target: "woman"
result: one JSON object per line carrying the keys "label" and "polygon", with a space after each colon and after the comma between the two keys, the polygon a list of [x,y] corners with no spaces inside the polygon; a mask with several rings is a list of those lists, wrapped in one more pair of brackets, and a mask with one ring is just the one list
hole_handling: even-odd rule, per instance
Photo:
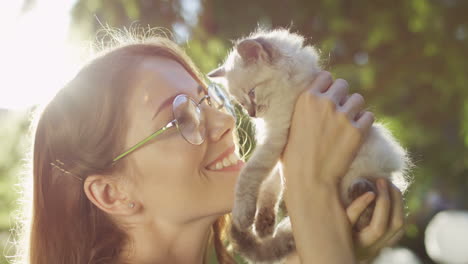
{"label": "woman", "polygon": [[[29,234],[29,263],[203,263],[210,248],[214,247],[219,263],[235,263],[223,243],[229,213],[233,206],[235,181],[243,164],[234,154],[235,141],[233,135],[235,119],[206,85],[189,58],[172,42],[163,38],[155,38],[150,41],[125,45],[112,49],[91,61],[56,96],[43,110],[36,125],[33,153],[33,212]],[[303,263],[352,263],[356,254],[363,258],[374,254],[382,247],[397,240],[403,217],[400,192],[383,188],[377,199],[377,209],[370,227],[355,235],[356,247],[352,244],[350,226],[374,197],[366,194],[344,211],[336,198],[336,182],[349,165],[363,135],[374,120],[369,112],[358,115],[363,106],[361,100],[346,100],[347,86],[343,80],[333,81],[328,73],[321,73],[308,92],[298,99],[289,141],[283,160],[288,189],[286,201],[292,220],[299,256],[289,258],[290,263],[297,262],[299,257]],[[330,141],[332,137],[345,139],[344,144],[337,146],[319,144]],[[316,125],[319,118],[326,118],[328,129],[326,134]],[[221,167],[215,164],[227,157],[230,162]],[[321,221],[325,213],[329,219]],[[306,164],[316,165],[313,169]]]}

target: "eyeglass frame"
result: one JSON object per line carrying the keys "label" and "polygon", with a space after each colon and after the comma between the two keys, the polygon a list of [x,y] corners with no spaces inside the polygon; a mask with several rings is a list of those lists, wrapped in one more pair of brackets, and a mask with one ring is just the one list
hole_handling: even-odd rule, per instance
{"label": "eyeglass frame", "polygon": [[[155,138],[165,132],[171,128],[176,127],[183,138],[189,143],[193,145],[201,145],[205,141],[205,137],[199,144],[195,144],[187,140],[182,134],[179,128],[179,121],[175,118],[164,126],[159,129],[155,132],[150,135],[137,143],[133,146],[128,149],[124,152],[116,157],[112,161],[112,166],[118,161],[131,153],[149,141]],[[207,94],[200,99],[198,103],[196,103],[196,107],[201,110],[199,106],[206,100],[209,106],[212,107],[214,106],[211,101],[211,97],[207,91],[213,86],[217,85],[213,83],[207,84],[207,89],[205,89]],[[193,98],[185,94],[179,94],[174,98],[172,106],[176,100],[181,96],[186,97],[194,102],[197,102]],[[216,108],[218,110],[226,106],[224,100],[223,104]],[[231,114],[235,117],[234,113]]]}

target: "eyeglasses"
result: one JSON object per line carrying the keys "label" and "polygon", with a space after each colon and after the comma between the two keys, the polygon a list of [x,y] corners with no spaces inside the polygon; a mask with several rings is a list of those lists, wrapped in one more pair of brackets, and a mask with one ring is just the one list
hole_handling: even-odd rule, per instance
{"label": "eyeglasses", "polygon": [[221,87],[214,83],[210,83],[207,88],[207,93],[197,104],[194,99],[184,94],[180,94],[174,98],[172,106],[173,114],[174,119],[158,130],[113,159],[112,164],[116,162],[134,151],[146,143],[170,129],[176,127],[183,138],[192,145],[199,145],[203,143],[205,139],[206,132],[204,115],[199,106],[205,101],[212,107],[229,114],[235,117],[235,111],[228,96]]}

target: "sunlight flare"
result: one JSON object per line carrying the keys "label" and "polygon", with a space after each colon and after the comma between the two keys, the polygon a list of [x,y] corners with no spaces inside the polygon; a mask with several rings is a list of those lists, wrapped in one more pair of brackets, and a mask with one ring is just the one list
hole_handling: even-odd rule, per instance
{"label": "sunlight flare", "polygon": [[19,109],[43,102],[53,96],[76,71],[76,53],[72,45],[66,41],[70,20],[70,9],[73,5],[73,1],[61,1],[57,0],[44,2],[39,0],[34,8],[27,13],[21,14],[21,1],[5,1],[0,12],[0,26],[2,34],[2,41],[0,41],[0,71],[0,108]]}

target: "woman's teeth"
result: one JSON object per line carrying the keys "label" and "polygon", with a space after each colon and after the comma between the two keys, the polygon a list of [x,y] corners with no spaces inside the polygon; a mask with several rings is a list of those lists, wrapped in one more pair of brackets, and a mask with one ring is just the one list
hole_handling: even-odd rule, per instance
{"label": "woman's teeth", "polygon": [[231,153],[228,157],[226,157],[221,161],[217,162],[216,164],[209,167],[210,170],[220,170],[227,167],[234,165],[235,165],[238,163],[239,159],[235,153]]}

